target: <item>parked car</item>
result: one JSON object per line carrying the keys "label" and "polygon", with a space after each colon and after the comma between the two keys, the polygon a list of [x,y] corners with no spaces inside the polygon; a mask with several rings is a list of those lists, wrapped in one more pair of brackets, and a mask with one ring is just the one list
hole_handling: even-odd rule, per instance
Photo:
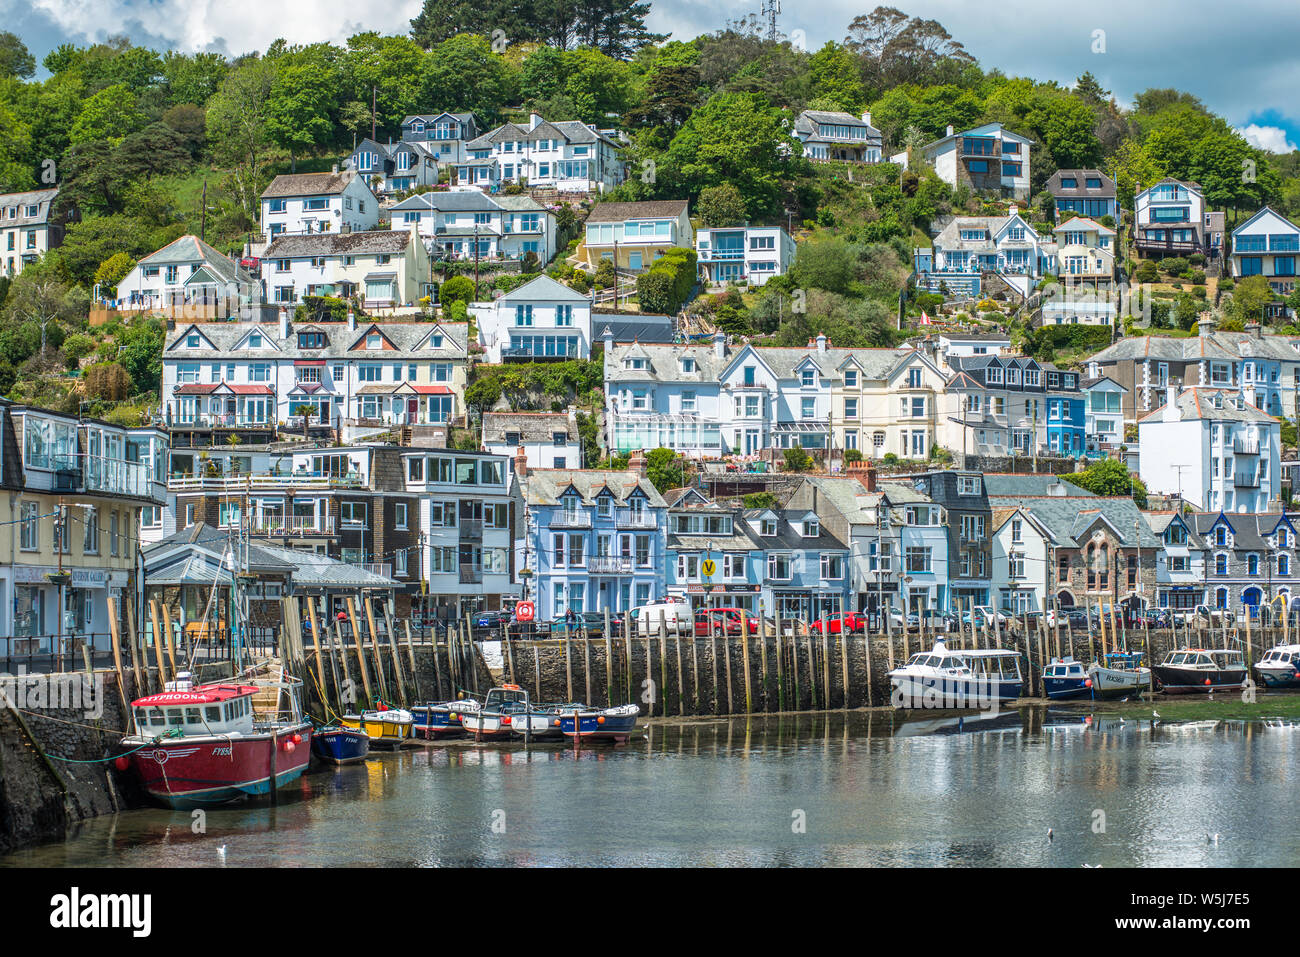
{"label": "parked car", "polygon": [[[556,615],[549,623],[549,633],[552,638],[573,637],[584,637],[603,638],[605,633],[605,615],[603,611],[585,611],[575,614],[571,619],[568,614]],[[621,635],[622,622],[616,615],[610,615],[611,637]]]}
{"label": "parked car", "polygon": [[827,634],[840,634],[846,628],[851,633],[860,633],[867,630],[867,620],[865,615],[855,612],[847,612],[842,615],[835,615],[813,621],[810,626],[810,630],[820,636],[825,628]]}
{"label": "parked car", "polygon": [[498,629],[511,623],[513,617],[510,611],[504,610],[490,610],[478,613],[473,620],[475,627],[481,629]]}
{"label": "parked car", "polygon": [[722,634],[733,636],[741,635],[744,627],[750,635],[758,635],[761,625],[759,619],[739,608],[725,607],[697,610],[694,616],[694,634],[699,637]]}

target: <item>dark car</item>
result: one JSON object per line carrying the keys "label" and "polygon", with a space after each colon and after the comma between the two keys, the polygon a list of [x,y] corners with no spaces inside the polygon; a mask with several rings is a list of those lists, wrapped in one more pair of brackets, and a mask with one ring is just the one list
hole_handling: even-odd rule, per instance
{"label": "dark car", "polygon": [[498,629],[511,622],[512,614],[507,610],[489,610],[477,614],[473,620],[475,627],[481,629]]}
{"label": "dark car", "polygon": [[[567,614],[557,616],[550,621],[548,630],[551,637],[555,638],[568,637],[582,637],[603,638],[605,634],[605,615],[603,611],[585,611],[571,616]],[[615,615],[610,615],[611,637],[621,635],[623,621]]]}

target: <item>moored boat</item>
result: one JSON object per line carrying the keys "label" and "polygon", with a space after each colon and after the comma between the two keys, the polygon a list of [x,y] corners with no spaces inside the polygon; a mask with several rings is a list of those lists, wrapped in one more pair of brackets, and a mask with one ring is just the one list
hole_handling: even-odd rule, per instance
{"label": "moored boat", "polygon": [[339,765],[363,761],[369,754],[369,735],[361,729],[333,725],[328,727],[317,729],[312,738],[312,752],[322,761]]}
{"label": "moored boat", "polygon": [[1169,694],[1192,693],[1211,693],[1217,690],[1237,690],[1242,688],[1247,677],[1242,652],[1237,650],[1182,649],[1169,652],[1161,663],[1152,669],[1160,689]]}
{"label": "moored boat", "polygon": [[1062,659],[1053,659],[1042,671],[1044,693],[1050,700],[1064,700],[1092,697],[1093,682],[1081,662],[1067,656]]}
{"label": "moored boat", "polygon": [[1282,644],[1269,649],[1253,667],[1261,684],[1269,688],[1283,688],[1300,687],[1300,644]]}
{"label": "moored boat", "polygon": [[944,639],[938,638],[931,652],[914,654],[906,664],[889,672],[892,690],[891,701],[898,708],[973,709],[985,708],[1020,697],[1023,686],[1018,653],[1010,650],[980,649],[955,652],[947,649]]}
{"label": "moored boat", "polygon": [[1143,665],[1142,653],[1112,652],[1104,656],[1104,664],[1095,661],[1087,670],[1092,683],[1092,696],[1101,699],[1115,699],[1139,694],[1149,689],[1151,684],[1151,670]]}
{"label": "moored boat", "polygon": [[512,734],[515,718],[529,712],[528,693],[514,683],[491,688],[481,708],[474,712],[466,711],[460,716],[465,730],[479,738],[506,738]]}
{"label": "moored boat", "polygon": [[413,706],[410,710],[413,717],[413,732],[415,736],[430,739],[459,735],[465,732],[463,715],[480,711],[480,704],[471,698],[440,703],[431,703]]}
{"label": "moored boat", "polygon": [[347,714],[342,716],[340,722],[343,727],[362,730],[369,736],[369,747],[374,748],[395,748],[411,738],[414,723],[412,713],[403,709],[382,708],[377,710],[366,711],[361,714]]}
{"label": "moored boat", "polygon": [[[309,766],[313,726],[302,716],[297,692],[302,682],[292,679],[270,682],[216,682],[195,687],[184,671],[161,692],[135,700],[132,705],[137,731],[122,740],[121,745],[130,752],[116,759],[120,769],[132,768],[149,797],[175,809],[191,809],[265,795],[298,779]],[[276,690],[276,711],[268,712],[255,709],[255,695],[271,689]]]}
{"label": "moored boat", "polygon": [[585,741],[603,741],[626,742],[634,730],[639,713],[639,707],[633,703],[604,709],[573,710],[559,715],[561,733],[568,737],[576,736]]}

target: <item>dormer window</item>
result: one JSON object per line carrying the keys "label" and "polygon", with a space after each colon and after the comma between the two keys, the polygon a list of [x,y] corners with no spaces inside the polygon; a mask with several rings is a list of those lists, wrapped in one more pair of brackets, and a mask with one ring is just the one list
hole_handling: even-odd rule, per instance
{"label": "dormer window", "polygon": [[624,362],[624,368],[634,370],[644,370],[648,368],[648,360],[644,358],[627,358]]}
{"label": "dormer window", "polygon": [[764,519],[761,523],[761,535],[764,537],[774,537],[777,533],[777,522],[773,519]]}
{"label": "dormer window", "polygon": [[1228,544],[1228,537],[1226,527],[1222,526],[1218,526],[1215,530],[1215,546],[1226,547]]}
{"label": "dormer window", "polygon": [[858,384],[858,374],[856,370],[846,370],[844,373],[844,385],[848,388],[856,388]]}
{"label": "dormer window", "polygon": [[1277,543],[1278,547],[1289,547],[1289,539],[1288,530],[1284,527],[1278,528],[1277,537]]}
{"label": "dormer window", "polygon": [[816,372],[812,369],[804,369],[801,374],[801,385],[805,388],[815,387],[816,383]]}
{"label": "dormer window", "polygon": [[371,333],[366,336],[365,348],[368,350],[375,350],[382,349],[382,336],[377,333]]}
{"label": "dormer window", "polygon": [[819,527],[819,521],[814,518],[803,521],[803,536],[807,538],[812,538],[816,537],[820,534]]}
{"label": "dormer window", "polygon": [[696,360],[692,357],[686,357],[681,360],[681,368],[683,373],[694,373],[696,370]]}
{"label": "dormer window", "polygon": [[250,333],[248,344],[250,349],[261,349],[263,344],[261,334],[257,332]]}
{"label": "dormer window", "polygon": [[199,333],[191,333],[187,335],[186,342],[186,347],[191,349],[200,347],[201,339]]}

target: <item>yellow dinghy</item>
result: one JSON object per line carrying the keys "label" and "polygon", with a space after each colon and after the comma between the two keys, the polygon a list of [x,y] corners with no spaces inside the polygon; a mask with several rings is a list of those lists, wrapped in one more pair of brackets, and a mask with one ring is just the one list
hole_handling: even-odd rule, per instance
{"label": "yellow dinghy", "polygon": [[346,727],[364,730],[368,736],[372,747],[400,747],[403,742],[412,738],[414,723],[412,713],[402,709],[386,709],[388,710],[365,711],[361,715],[349,714],[342,716],[341,724]]}

